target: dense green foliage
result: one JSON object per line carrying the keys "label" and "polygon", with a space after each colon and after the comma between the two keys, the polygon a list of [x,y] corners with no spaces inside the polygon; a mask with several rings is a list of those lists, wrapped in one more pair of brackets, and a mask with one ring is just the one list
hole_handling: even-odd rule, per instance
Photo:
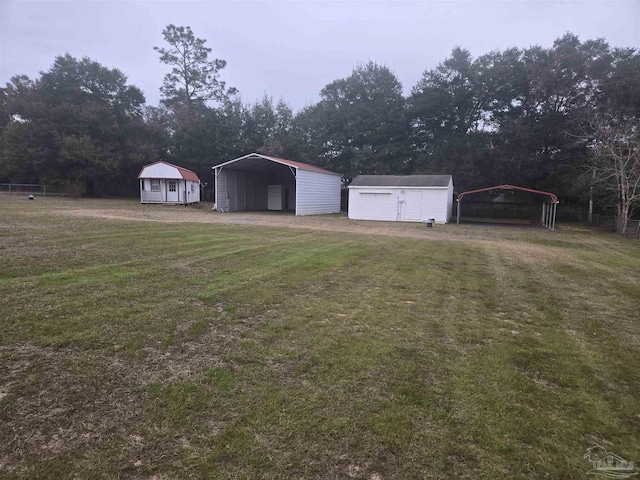
{"label": "dense green foliage", "polygon": [[123,185],[132,175],[135,182],[135,166],[151,161],[160,154],[158,132],[151,121],[145,121],[145,98],[139,89],[126,83],[126,76],[116,69],[109,69],[86,58],[78,60],[68,55],[58,57],[49,71],[43,72],[38,80],[33,81],[25,76],[14,77],[2,92],[0,135],[0,178],[14,182],[54,184],[65,186],[80,185],[91,193],[100,194],[111,185]]}
{"label": "dense green foliage", "polygon": [[126,184],[135,193],[135,173],[144,163],[162,158],[196,170],[205,180],[210,174],[212,165],[254,151],[300,160],[344,173],[346,182],[360,173],[393,174],[430,173],[453,173],[458,190],[507,182],[549,189],[565,196],[585,193],[587,184],[577,181],[597,141],[594,135],[602,125],[630,125],[640,116],[640,53],[634,49],[613,48],[603,40],[581,41],[570,33],[557,40],[551,48],[532,47],[491,52],[474,59],[464,48],[455,48],[447,59],[432,69],[426,70],[407,98],[403,94],[402,86],[390,68],[371,62],[357,66],[349,77],[335,80],[323,88],[318,102],[294,113],[283,99],[276,103],[268,95],[251,106],[243,103],[236,89],[227,87],[221,77],[227,62],[208,57],[212,50],[187,27],[168,26],[163,32],[167,47],[156,47],[161,62],[172,68],[163,80],[161,106],[146,106],[142,92],[126,83],[126,75],[87,59],[78,60],[68,55],[57,57],[52,67],[34,80],[18,75],[0,91],[0,181],[79,185],[95,194],[117,193]]}

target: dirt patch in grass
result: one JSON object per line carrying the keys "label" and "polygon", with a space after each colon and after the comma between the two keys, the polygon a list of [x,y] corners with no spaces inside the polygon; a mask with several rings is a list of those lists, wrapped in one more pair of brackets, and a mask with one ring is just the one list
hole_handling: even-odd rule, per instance
{"label": "dirt patch in grass", "polygon": [[[438,225],[431,229],[420,223],[377,222],[349,220],[345,214],[323,215],[297,217],[291,213],[269,212],[242,212],[222,213],[211,211],[209,203],[197,208],[178,206],[152,205],[142,205],[137,202],[105,200],[85,200],[79,201],[51,200],[55,205],[55,213],[78,217],[101,218],[116,220],[127,220],[153,222],[184,223],[207,223],[298,228],[334,232],[343,232],[429,239],[461,239],[475,237],[482,239],[489,239],[493,236],[486,226],[460,225],[454,235],[450,234],[451,225]],[[514,226],[513,231],[522,230]]]}

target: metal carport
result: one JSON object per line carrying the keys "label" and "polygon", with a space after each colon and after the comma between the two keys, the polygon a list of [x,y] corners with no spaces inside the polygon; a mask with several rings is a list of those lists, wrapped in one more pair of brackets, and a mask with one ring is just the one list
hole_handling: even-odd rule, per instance
{"label": "metal carport", "polygon": [[556,195],[552,193],[528,188],[505,184],[503,185],[467,191],[459,194],[457,198],[457,224],[460,223],[462,207],[462,201],[463,197],[468,195],[496,190],[518,190],[544,196],[549,200],[542,203],[541,224],[554,231],[555,225],[558,200]]}
{"label": "metal carport", "polygon": [[341,175],[312,165],[256,153],[252,153],[214,166],[215,203],[218,211],[225,212],[282,210],[294,210],[296,215],[308,215],[340,212]]}

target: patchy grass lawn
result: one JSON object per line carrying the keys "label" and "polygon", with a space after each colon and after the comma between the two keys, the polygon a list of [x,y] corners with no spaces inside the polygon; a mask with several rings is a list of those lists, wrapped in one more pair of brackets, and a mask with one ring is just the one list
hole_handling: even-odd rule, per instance
{"label": "patchy grass lawn", "polygon": [[246,225],[145,222],[62,216],[66,202],[6,200],[0,208],[0,475],[4,478],[439,478],[486,479],[583,478],[590,466],[581,456],[595,441],[627,459],[640,462],[640,242],[575,227],[553,232],[502,227],[437,226],[432,240]]}

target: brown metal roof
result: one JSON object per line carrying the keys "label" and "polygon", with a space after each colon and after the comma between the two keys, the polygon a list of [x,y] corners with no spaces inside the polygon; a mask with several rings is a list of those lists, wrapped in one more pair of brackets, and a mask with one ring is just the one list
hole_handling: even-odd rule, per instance
{"label": "brown metal roof", "polygon": [[164,161],[159,161],[143,166],[141,171],[139,175],[138,174],[138,179],[141,178],[141,175],[145,168],[154,165],[162,163],[163,164],[171,166],[177,169],[180,174],[182,179],[195,182],[200,182],[200,180],[196,173],[183,167],[178,166]]}
{"label": "brown metal roof", "polygon": [[331,174],[340,175],[338,173],[331,171],[315,166],[307,164],[300,162],[270,156],[262,155],[263,157],[292,166],[296,168],[299,168],[304,170],[320,172],[321,173],[327,173]]}

